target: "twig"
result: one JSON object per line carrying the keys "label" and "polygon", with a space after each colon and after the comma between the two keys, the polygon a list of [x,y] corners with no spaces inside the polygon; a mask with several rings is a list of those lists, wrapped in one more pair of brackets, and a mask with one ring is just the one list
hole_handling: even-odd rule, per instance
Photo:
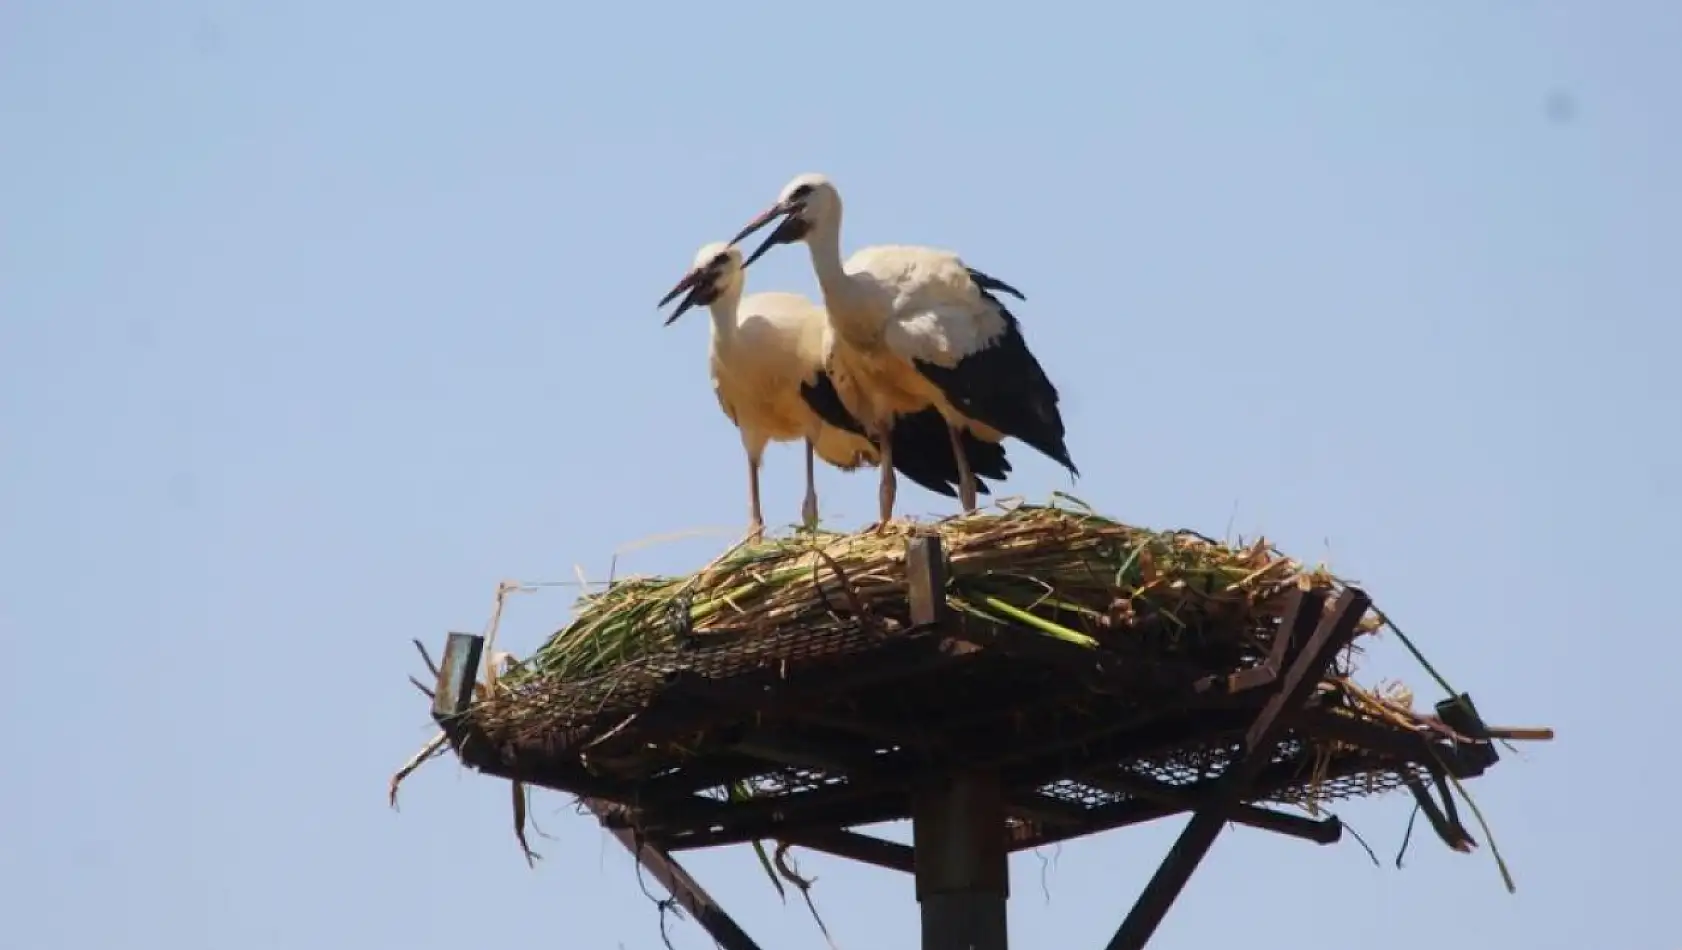
{"label": "twig", "polygon": [[836,575],[840,581],[842,591],[859,620],[869,629],[878,629],[873,615],[858,594],[846,572],[837,561],[822,548],[814,547],[813,551]]}
{"label": "twig", "polygon": [[389,806],[398,811],[397,797],[400,784],[426,761],[440,754],[446,746],[447,739],[441,730],[418,752],[409,759],[392,777],[389,784],[388,797]]}
{"label": "twig", "polygon": [[673,913],[681,917],[681,907],[676,898],[675,893],[663,899],[656,896],[650,889],[644,876],[644,867],[641,857],[641,851],[646,845],[638,835],[633,855],[637,882],[645,897],[654,903],[659,913],[659,926],[663,944],[669,950],[675,950],[671,941],[667,921],[667,913]]}
{"label": "twig", "polygon": [[810,894],[810,889],[815,880],[802,877],[794,867],[788,853],[791,846],[788,842],[779,842],[773,860],[779,873],[799,889],[808,908],[831,950],[839,950],[817,910]]}
{"label": "twig", "polygon": [[1516,884],[1495,840],[1491,829],[1475,800],[1467,792],[1460,780],[1451,772],[1445,771],[1445,775],[1472,810],[1475,817],[1484,833],[1508,893],[1516,893]]}
{"label": "twig", "polygon": [[1400,871],[1404,856],[1408,849],[1416,820],[1421,810],[1420,806],[1416,802],[1404,832],[1404,836],[1395,859],[1395,867]]}
{"label": "twig", "polygon": [[1375,867],[1383,868],[1373,849],[1359,832],[1340,818],[1338,820],[1342,823],[1344,828],[1350,833],[1366,852]]}
{"label": "twig", "polygon": [[494,655],[492,651],[499,628],[507,594],[522,590],[522,586],[516,582],[506,580],[499,583],[495,597],[492,614],[487,624],[484,636],[485,643],[484,652],[486,658],[484,674],[484,682],[487,687],[494,688],[497,672],[492,659]]}
{"label": "twig", "polygon": [[1394,632],[1403,645],[1423,668],[1455,701],[1469,716],[1474,712],[1462,697],[1430,663],[1412,641],[1393,621],[1384,611],[1374,607],[1374,611],[1378,616],[1382,624]]}
{"label": "twig", "polygon": [[411,640],[436,681],[441,675],[440,669],[433,660],[424,644],[417,638]]}
{"label": "twig", "polygon": [[527,792],[524,783],[513,780],[510,784],[512,794],[513,816],[516,836],[530,868],[535,868],[535,862],[542,857],[531,849],[525,831],[528,809]]}

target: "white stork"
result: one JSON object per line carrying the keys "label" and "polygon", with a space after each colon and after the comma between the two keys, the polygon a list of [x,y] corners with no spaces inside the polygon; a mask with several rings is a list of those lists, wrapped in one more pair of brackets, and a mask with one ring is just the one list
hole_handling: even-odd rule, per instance
{"label": "white stork", "polygon": [[[824,310],[800,294],[764,291],[744,298],[745,267],[740,249],[721,242],[702,246],[690,270],[660,302],[662,307],[687,290],[687,296],[665,321],[668,326],[695,304],[708,305],[712,318],[709,369],[720,408],[739,430],[749,466],[751,535],[762,536],[764,524],[760,500],[759,474],[763,453],[769,442],[804,439],[806,451],[806,493],[801,514],[808,529],[815,526],[818,518],[813,455],[844,471],[881,462],[877,445],[838,401],[822,366],[830,331]],[[941,417],[932,410],[903,418],[891,436],[891,453],[901,472],[925,488],[950,497],[962,477]],[[1010,468],[1002,447],[970,437],[963,442],[966,467],[990,478],[1003,478]]]}
{"label": "white stork", "polygon": [[[1017,321],[995,294],[1000,292],[1024,299],[1018,290],[969,266],[955,253],[927,247],[887,245],[862,248],[843,263],[840,247],[842,203],[835,185],[822,174],[802,174],[787,184],[774,204],[747,224],[730,243],[734,245],[781,216],[782,222],[745,261],[747,267],[776,244],[805,242],[819,282],[834,338],[824,366],[845,407],[879,443],[906,415],[934,408],[945,421],[954,448],[970,435],[992,445],[1014,436],[1079,475],[1066,447],[1057,391],[1026,344]],[[896,488],[891,465],[897,443],[889,438],[880,491],[881,525],[891,518]],[[962,502],[967,512],[975,508],[974,476],[962,452],[955,452]]]}

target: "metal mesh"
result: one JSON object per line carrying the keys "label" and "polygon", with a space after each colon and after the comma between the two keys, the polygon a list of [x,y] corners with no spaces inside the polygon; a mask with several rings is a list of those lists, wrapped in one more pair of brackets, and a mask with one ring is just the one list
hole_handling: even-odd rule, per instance
{"label": "metal mesh", "polygon": [[[672,834],[720,834],[732,824],[727,804],[685,827],[682,809],[697,795],[724,804],[745,784],[760,816],[772,802],[786,827],[821,826],[842,814],[881,820],[909,817],[909,780],[929,770],[992,761],[1010,775],[1015,790],[1035,789],[1068,818],[1162,800],[1138,790],[1157,785],[1199,793],[1232,763],[1258,700],[1197,707],[1221,690],[1195,695],[1185,670],[1141,656],[1108,658],[1103,676],[984,648],[955,657],[924,649],[941,638],[899,626],[885,633],[850,624],[727,639],[631,661],[610,674],[564,683],[538,680],[516,685],[471,708],[468,718],[511,761],[544,761],[556,776],[581,775],[616,783],[649,824]],[[1303,806],[1388,792],[1424,770],[1385,753],[1290,738],[1280,745],[1250,801]],[[811,759],[768,759],[743,738],[757,732],[820,754]],[[868,762],[871,774],[847,774],[848,768],[774,767],[769,761]],[[806,688],[830,674],[868,684],[828,691]],[[1260,651],[1249,651],[1236,666],[1202,673],[1220,679],[1254,665]],[[677,685],[685,682],[709,687],[698,705]],[[1257,628],[1248,639],[1263,648],[1275,630]],[[1327,687],[1316,702],[1340,703],[1339,689]],[[1173,811],[1139,807],[1140,820]]]}

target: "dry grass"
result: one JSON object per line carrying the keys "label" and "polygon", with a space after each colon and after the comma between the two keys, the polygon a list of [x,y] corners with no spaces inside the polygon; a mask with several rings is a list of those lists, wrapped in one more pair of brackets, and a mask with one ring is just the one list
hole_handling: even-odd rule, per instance
{"label": "dry grass", "polygon": [[[1306,567],[1261,541],[1241,546],[1223,544],[1189,531],[1161,532],[1125,525],[1082,508],[1025,505],[998,513],[982,513],[924,525],[897,522],[881,533],[845,534],[818,532],[738,546],[691,576],[628,578],[580,599],[573,619],[502,680],[512,687],[538,678],[566,683],[609,672],[632,660],[719,637],[748,637],[793,628],[815,631],[853,626],[858,615],[891,632],[908,614],[903,564],[906,541],[914,531],[938,531],[949,557],[948,604],[956,611],[1030,627],[1045,635],[1091,648],[1119,646],[1140,631],[1152,631],[1154,647],[1166,655],[1202,654],[1215,664],[1237,662],[1258,646],[1243,637],[1277,619],[1278,594],[1292,586],[1338,589],[1343,584],[1320,567]],[[1362,633],[1374,632],[1382,622],[1375,612],[1362,620]]]}

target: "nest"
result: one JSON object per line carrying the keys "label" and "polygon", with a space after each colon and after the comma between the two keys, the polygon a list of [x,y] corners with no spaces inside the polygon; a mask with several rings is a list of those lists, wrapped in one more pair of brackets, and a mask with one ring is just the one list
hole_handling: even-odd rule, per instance
{"label": "nest", "polygon": [[[938,533],[947,556],[946,605],[967,622],[1015,629],[1129,662],[1146,681],[1165,670],[1223,675],[1260,663],[1272,642],[1289,588],[1341,589],[1343,583],[1320,567],[1304,567],[1264,542],[1230,546],[1190,531],[1153,531],[1123,524],[1086,510],[1026,505],[998,513],[973,514],[927,525],[893,523],[886,531],[855,534],[813,533],[738,546],[691,576],[624,579],[579,600],[574,620],[501,677],[493,693],[474,707],[474,724],[494,740],[562,746],[580,742],[649,704],[677,671],[717,677],[776,664],[836,661],[877,648],[912,628],[905,567],[907,540],[915,533]],[[1369,634],[1382,623],[1375,611],[1362,619],[1360,631]],[[1397,703],[1362,694],[1394,713]],[[1335,676],[1348,675],[1346,655]]]}
{"label": "nest", "polygon": [[[1462,852],[1476,843],[1457,818],[1448,786],[1480,774],[1497,759],[1491,740],[1552,739],[1551,729],[1490,728],[1380,612],[1368,606],[1348,637],[1353,608],[1369,602],[1320,566],[1306,567],[1263,542],[1224,544],[1191,531],[1155,531],[1123,524],[1083,508],[1026,505],[858,534],[815,532],[735,546],[691,576],[622,579],[580,599],[573,620],[522,661],[498,653],[465,710],[434,712],[444,731],[394,776],[391,787],[448,743],[467,765],[514,782],[515,826],[523,847],[526,784],[587,797],[596,813],[661,848],[702,847],[767,839],[799,843],[800,835],[907,818],[916,783],[959,767],[995,774],[1012,804],[1005,830],[1015,851],[1196,809],[1241,760],[1278,677],[1304,645],[1302,623],[1286,638],[1284,622],[1296,603],[1347,605],[1320,616],[1340,652],[1245,784],[1241,800],[1317,810],[1325,803],[1408,788],[1443,842]],[[1415,713],[1406,687],[1365,690],[1351,679],[1361,640],[1388,627],[1450,695],[1432,714]],[[1234,819],[1323,842],[1327,826],[1252,808]],[[931,545],[910,543],[928,533],[939,537],[944,558],[931,568]],[[1434,781],[1444,806],[1434,805],[1425,782]]]}

